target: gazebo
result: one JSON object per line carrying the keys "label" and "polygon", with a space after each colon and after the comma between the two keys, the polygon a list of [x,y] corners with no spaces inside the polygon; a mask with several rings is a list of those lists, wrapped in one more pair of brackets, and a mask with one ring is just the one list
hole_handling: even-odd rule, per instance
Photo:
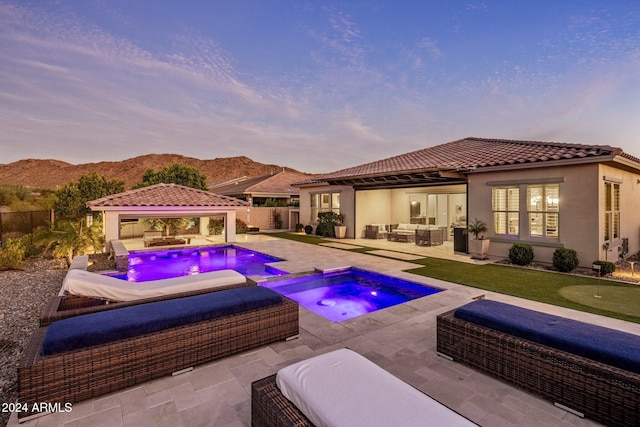
{"label": "gazebo", "polygon": [[223,217],[225,222],[225,242],[235,242],[235,235],[236,209],[248,206],[248,203],[235,198],[176,184],[161,184],[154,185],[107,196],[102,198],[87,202],[87,206],[93,211],[103,212],[104,220],[105,238],[107,242],[120,239],[120,224],[122,219],[148,218],[200,217],[200,234],[208,235],[208,218],[215,215]]}

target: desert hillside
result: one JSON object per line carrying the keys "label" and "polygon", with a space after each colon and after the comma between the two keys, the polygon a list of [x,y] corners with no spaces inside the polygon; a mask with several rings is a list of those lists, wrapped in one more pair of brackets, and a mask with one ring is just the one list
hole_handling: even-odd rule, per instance
{"label": "desert hillside", "polygon": [[280,172],[284,169],[294,171],[293,169],[275,165],[270,165],[256,162],[246,157],[219,158],[208,160],[204,160],[173,154],[150,154],[129,159],[123,161],[91,163],[75,165],[56,160],[27,159],[7,164],[0,164],[0,184],[21,185],[38,189],[49,189],[53,190],[72,181],[77,181],[82,174],[95,172],[109,179],[125,179],[125,189],[129,189],[140,181],[144,172],[148,169],[158,170],[176,163],[183,164],[196,168],[207,177],[207,182],[212,183],[245,175],[251,177]]}

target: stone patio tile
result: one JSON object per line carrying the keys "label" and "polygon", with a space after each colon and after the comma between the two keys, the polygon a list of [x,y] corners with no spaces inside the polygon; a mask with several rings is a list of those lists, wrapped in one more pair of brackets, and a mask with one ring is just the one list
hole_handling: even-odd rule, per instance
{"label": "stone patio tile", "polygon": [[204,388],[209,387],[216,384],[223,383],[233,378],[233,374],[224,366],[218,362],[214,362],[203,366],[196,367],[190,376],[189,381],[195,391]]}
{"label": "stone patio tile", "polygon": [[235,427],[245,426],[249,424],[243,423],[235,409],[222,399],[205,402],[183,411],[180,411],[179,416],[181,421],[184,426],[195,427],[224,426]]}
{"label": "stone patio tile", "polygon": [[192,383],[186,383],[170,389],[169,388],[168,392],[171,398],[175,404],[177,410],[180,411],[190,408],[199,404],[200,400],[196,391],[193,387]]}
{"label": "stone patio tile", "polygon": [[250,397],[250,392],[245,389],[241,384],[249,384],[256,379],[264,377],[264,375],[246,382],[241,382],[236,379],[231,380],[221,384],[217,384],[211,387],[199,390],[196,393],[199,401],[203,403],[221,400],[225,402],[229,405],[234,405],[246,400]]}
{"label": "stone patio tile", "polygon": [[70,412],[66,412],[62,414],[65,422],[69,422],[74,420],[88,416],[95,412],[94,401],[93,399],[89,399],[84,401],[75,403],[72,405],[72,409]]}
{"label": "stone patio tile", "polygon": [[144,383],[144,392],[148,395],[154,394],[160,391],[166,390],[179,385],[189,382],[194,372],[187,372],[182,374],[173,376],[174,375],[170,375],[163,377]]}
{"label": "stone patio tile", "polygon": [[119,394],[120,403],[122,410],[122,414],[125,416],[129,414],[141,411],[147,409],[148,407],[147,393],[145,391],[145,387],[138,387],[131,389],[127,390]]}
{"label": "stone patio tile", "polygon": [[119,406],[101,411],[92,413],[91,415],[81,418],[75,420],[65,424],[65,427],[123,427],[123,415]]}
{"label": "stone patio tile", "polygon": [[126,427],[180,427],[184,426],[174,403],[172,402],[162,404],[140,411],[128,414],[123,417],[123,425]]}

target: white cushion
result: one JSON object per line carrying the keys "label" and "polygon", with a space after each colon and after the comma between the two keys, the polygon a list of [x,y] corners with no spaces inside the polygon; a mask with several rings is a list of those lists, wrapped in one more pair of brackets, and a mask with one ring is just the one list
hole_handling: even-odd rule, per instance
{"label": "white cushion", "polygon": [[397,229],[398,230],[407,230],[409,224],[403,223],[399,223]]}
{"label": "white cushion", "polygon": [[107,299],[114,301],[128,301],[145,298],[168,295],[176,293],[217,287],[246,282],[245,276],[233,270],[222,270],[194,275],[142,282],[131,282],[100,274],[81,270],[69,270],[63,282],[63,290],[68,294]]}
{"label": "white cushion", "polygon": [[316,426],[337,427],[403,426],[407,427],[442,426],[473,426],[473,423],[386,371],[362,356],[348,349],[341,349],[296,363],[280,370],[277,374],[276,382],[283,395],[288,399]]}

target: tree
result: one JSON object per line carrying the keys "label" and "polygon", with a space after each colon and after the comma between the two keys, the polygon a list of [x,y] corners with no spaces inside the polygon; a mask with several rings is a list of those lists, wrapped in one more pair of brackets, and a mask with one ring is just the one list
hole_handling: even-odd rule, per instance
{"label": "tree", "polygon": [[67,184],[56,191],[56,199],[54,203],[54,211],[57,218],[76,221],[82,219],[92,211],[86,207],[86,202],[124,191],[124,181],[115,179],[109,180],[102,176],[94,172],[93,174],[84,174],[79,178],[78,183],[72,182]]}
{"label": "tree", "polygon": [[168,184],[172,183],[203,190],[209,190],[206,181],[206,176],[201,173],[198,169],[182,164],[177,163],[161,169],[157,173],[153,169],[149,169],[143,174],[142,181],[133,187],[135,189],[157,184],[162,183]]}

